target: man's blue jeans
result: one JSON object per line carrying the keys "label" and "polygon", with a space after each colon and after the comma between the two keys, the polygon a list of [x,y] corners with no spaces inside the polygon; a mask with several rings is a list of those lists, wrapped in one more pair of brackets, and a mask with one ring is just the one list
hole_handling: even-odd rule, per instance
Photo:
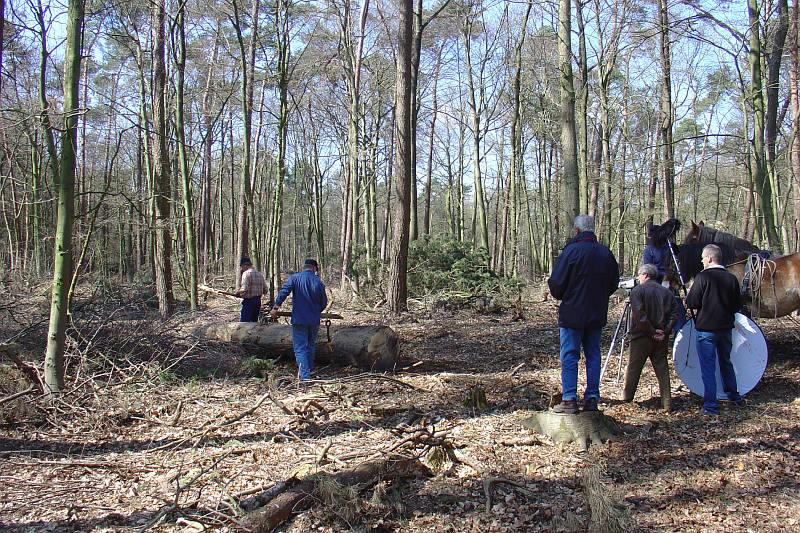
{"label": "man's blue jeans", "polygon": [[701,369],[702,380],[704,385],[704,399],[703,408],[712,413],[719,413],[719,408],[717,400],[716,366],[717,358],[719,361],[719,367],[724,390],[730,400],[736,402],[742,398],[738,393],[735,372],[730,359],[730,354],[732,347],[732,330],[716,330],[714,331],[696,331],[696,338],[697,351]]}
{"label": "man's blue jeans", "polygon": [[240,322],[258,322],[258,320],[261,304],[261,296],[255,297],[243,300],[240,315]]}
{"label": "man's blue jeans", "polygon": [[315,344],[319,328],[319,325],[302,325],[292,324],[292,337],[295,356],[298,367],[300,379],[310,379],[310,372],[313,367],[315,355]]}
{"label": "man's blue jeans", "polygon": [[583,347],[586,363],[587,386],[584,395],[584,400],[591,398],[599,399],[599,384],[601,365],[601,354],[599,345],[601,336],[602,328],[588,329],[576,329],[560,327],[560,348],[562,397],[562,401],[577,401],[577,389],[578,363],[580,359],[581,344]]}

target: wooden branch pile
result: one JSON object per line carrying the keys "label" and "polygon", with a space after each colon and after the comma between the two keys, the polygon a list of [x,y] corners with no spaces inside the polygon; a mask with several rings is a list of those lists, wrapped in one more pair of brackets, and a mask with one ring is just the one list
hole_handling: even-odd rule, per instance
{"label": "wooden branch pile", "polygon": [[[251,513],[241,522],[248,531],[255,533],[267,533],[279,525],[292,514],[309,508],[317,499],[322,499],[320,487],[324,474],[318,474],[301,481],[277,495],[264,506]],[[341,486],[366,488],[374,485],[382,479],[415,477],[421,475],[430,475],[430,472],[417,458],[394,454],[388,456],[367,461],[329,476],[332,481]]]}

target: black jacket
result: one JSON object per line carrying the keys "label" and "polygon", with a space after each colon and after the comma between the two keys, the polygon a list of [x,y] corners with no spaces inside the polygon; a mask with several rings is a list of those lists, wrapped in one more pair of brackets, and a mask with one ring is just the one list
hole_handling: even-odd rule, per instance
{"label": "black jacket", "polygon": [[595,234],[591,232],[582,232],[569,241],[556,261],[548,283],[551,294],[554,298],[562,300],[559,310],[558,326],[574,329],[593,329],[603,327],[607,321],[608,298],[618,288],[619,278],[618,264],[611,251],[605,246],[597,242]]}
{"label": "black jacket", "polygon": [[741,300],[738,279],[724,268],[712,267],[704,270],[696,276],[693,284],[686,297],[686,307],[699,310],[695,321],[696,329],[700,331],[711,331],[729,329],[734,328],[735,313],[741,309]]}

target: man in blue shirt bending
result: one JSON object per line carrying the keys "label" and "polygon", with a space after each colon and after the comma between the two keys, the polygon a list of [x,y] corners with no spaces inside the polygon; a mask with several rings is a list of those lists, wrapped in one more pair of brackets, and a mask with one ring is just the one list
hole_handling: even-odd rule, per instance
{"label": "man in blue shirt bending", "polygon": [[324,284],[317,276],[318,264],[315,259],[307,259],[304,263],[304,270],[290,276],[289,280],[282,287],[270,312],[271,316],[275,319],[280,306],[291,292],[293,294],[291,319],[293,346],[298,368],[298,377],[302,380],[310,379],[310,372],[313,367],[315,352],[315,344],[320,323],[321,312],[327,307],[328,302]]}

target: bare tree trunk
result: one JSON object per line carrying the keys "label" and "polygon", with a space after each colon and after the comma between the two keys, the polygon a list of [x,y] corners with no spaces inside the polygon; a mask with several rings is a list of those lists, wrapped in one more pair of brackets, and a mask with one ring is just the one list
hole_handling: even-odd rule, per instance
{"label": "bare tree trunk", "polygon": [[182,3],[177,14],[176,28],[178,32],[176,69],[177,73],[175,113],[176,143],[177,144],[183,196],[183,210],[186,238],[186,255],[189,266],[189,277],[188,281],[190,302],[190,308],[196,311],[198,304],[197,286],[198,282],[198,263],[195,233],[193,201],[191,179],[186,148],[184,121],[184,92],[186,59],[185,16],[185,7]]}
{"label": "bare tree trunk", "polygon": [[45,383],[49,393],[58,392],[64,387],[64,359],[68,305],[68,290],[72,274],[72,227],[74,215],[74,191],[76,156],[79,83],[81,63],[81,46],[83,33],[84,5],[82,0],[70,0],[68,8],[64,72],[64,102],[63,106],[64,126],[61,139],[61,157],[59,163],[58,186],[58,208],[54,255],[54,268],[49,325],[45,358]]}
{"label": "bare tree trunk", "polygon": [[583,15],[583,6],[584,0],[577,0],[576,5],[576,11],[578,27],[578,47],[579,51],[578,62],[581,83],[577,98],[577,115],[576,119],[577,137],[579,150],[578,154],[579,196],[579,212],[584,213],[589,213],[589,172],[590,164],[588,139],[589,73],[586,45],[585,21]]}
{"label": "bare tree trunk", "polygon": [[212,88],[219,47],[218,34],[215,35],[212,54],[206,75],[206,82],[203,95],[203,104],[202,108],[204,137],[203,142],[203,163],[200,202],[199,247],[198,251],[199,261],[199,278],[205,280],[208,270],[208,264],[211,260],[210,252],[213,246],[212,241],[211,193],[213,169],[212,160],[213,133],[212,104]]}
{"label": "bare tree trunk", "polygon": [[[765,123],[766,167],[766,178],[770,184],[772,208],[777,217],[781,212],[781,195],[776,166],[776,141],[778,133],[778,118],[779,90],[781,71],[781,63],[785,48],[785,42],[789,27],[788,0],[778,0],[778,21],[772,37],[772,46],[766,60],[767,74]],[[774,243],[770,241],[770,246],[777,253],[783,253],[783,241],[779,238],[776,231]],[[770,229],[767,228],[768,239],[770,235]],[[779,225],[777,219],[774,224]]]}
{"label": "bare tree trunk", "polygon": [[165,7],[164,0],[157,0],[153,6],[154,39],[153,48],[154,71],[153,94],[153,117],[155,138],[153,164],[153,182],[155,202],[154,252],[155,280],[159,311],[163,318],[172,315],[174,302],[172,287],[171,259],[172,255],[172,241],[170,232],[171,200],[170,162],[167,147],[167,131],[165,101],[166,93],[165,38]]}
{"label": "bare tree trunk", "polygon": [[798,93],[800,86],[799,76],[800,66],[800,54],[797,49],[800,45],[798,24],[800,5],[800,0],[793,0],[791,24],[791,44],[790,51],[791,64],[789,89],[790,93],[792,113],[792,125],[791,164],[793,172],[794,186],[794,212],[793,235],[793,249],[800,249],[800,103]]}
{"label": "bare tree trunk", "polygon": [[560,118],[561,142],[561,149],[563,161],[563,200],[561,204],[563,209],[563,218],[568,225],[579,213],[579,200],[580,196],[577,154],[577,144],[575,114],[575,93],[573,81],[571,42],[571,0],[559,0],[558,29],[558,53],[559,57],[561,113]]}
{"label": "bare tree trunk", "polygon": [[411,169],[411,126],[412,52],[413,0],[403,0],[400,6],[400,21],[398,35],[398,49],[396,91],[395,137],[397,144],[395,155],[395,214],[389,273],[389,307],[394,312],[400,312],[407,309],[407,272],[409,237],[411,180],[413,175]]}
{"label": "bare tree trunk", "polygon": [[425,200],[423,226],[423,232],[429,235],[431,232],[431,201],[432,179],[432,173],[435,133],[435,126],[437,118],[438,106],[437,92],[442,52],[441,46],[438,50],[436,66],[434,70],[434,81],[432,97],[432,108],[433,112],[429,132],[428,157],[425,191]]}
{"label": "bare tree trunk", "polygon": [[753,148],[753,180],[763,217],[763,228],[766,232],[769,246],[776,250],[781,250],[781,245],[775,226],[773,204],[773,192],[767,172],[767,164],[765,140],[765,108],[762,84],[760,21],[759,5],[757,0],[748,0],[748,10],[750,26],[750,48],[748,54],[748,60],[750,65],[751,81],[750,101],[753,111],[753,125],[754,129]]}
{"label": "bare tree trunk", "polygon": [[241,103],[243,119],[243,149],[239,199],[239,207],[237,220],[238,232],[235,261],[236,269],[236,287],[239,288],[241,280],[241,272],[238,266],[239,259],[249,254],[254,255],[253,261],[257,268],[260,262],[254,233],[251,228],[255,225],[253,209],[251,182],[251,157],[252,115],[254,96],[254,84],[255,52],[258,29],[259,10],[260,0],[253,0],[251,12],[249,44],[246,50],[242,31],[243,25],[241,21],[237,0],[233,0],[234,23],[240,52],[240,58],[242,73],[241,95],[242,99]]}
{"label": "bare tree trunk", "polygon": [[289,111],[289,99],[288,95],[290,47],[289,23],[290,7],[284,0],[277,0],[275,8],[275,36],[276,42],[279,101],[277,132],[278,147],[277,162],[277,172],[272,209],[271,232],[269,244],[267,264],[268,277],[270,300],[278,289],[280,281],[280,255],[283,220],[283,192],[287,169],[286,163]]}
{"label": "bare tree trunk", "polygon": [[659,0],[659,20],[662,75],[660,106],[660,136],[662,151],[665,203],[665,214],[667,218],[675,218],[674,169],[673,120],[671,93],[671,62],[670,29],[668,6],[668,0]]}
{"label": "bare tree trunk", "polygon": [[475,206],[474,219],[477,224],[475,235],[477,245],[487,250],[487,256],[489,251],[488,225],[486,207],[485,192],[480,162],[481,158],[480,154],[482,137],[481,116],[484,102],[476,97],[476,89],[472,71],[471,52],[471,43],[474,14],[470,13],[466,15],[462,31],[462,36],[465,48],[465,67],[467,75],[467,86],[470,110],[473,147],[473,163]]}
{"label": "bare tree trunk", "polygon": [[[510,246],[510,253],[508,274],[512,277],[518,277],[518,255],[519,245],[518,241],[520,201],[518,184],[522,178],[523,159],[522,155],[521,130],[521,87],[522,65],[522,51],[525,39],[528,20],[532,7],[532,0],[529,0],[520,27],[520,37],[515,47],[514,74],[512,82],[512,107],[510,175],[509,180],[511,209]],[[584,184],[582,198],[584,198],[586,189]]]}

